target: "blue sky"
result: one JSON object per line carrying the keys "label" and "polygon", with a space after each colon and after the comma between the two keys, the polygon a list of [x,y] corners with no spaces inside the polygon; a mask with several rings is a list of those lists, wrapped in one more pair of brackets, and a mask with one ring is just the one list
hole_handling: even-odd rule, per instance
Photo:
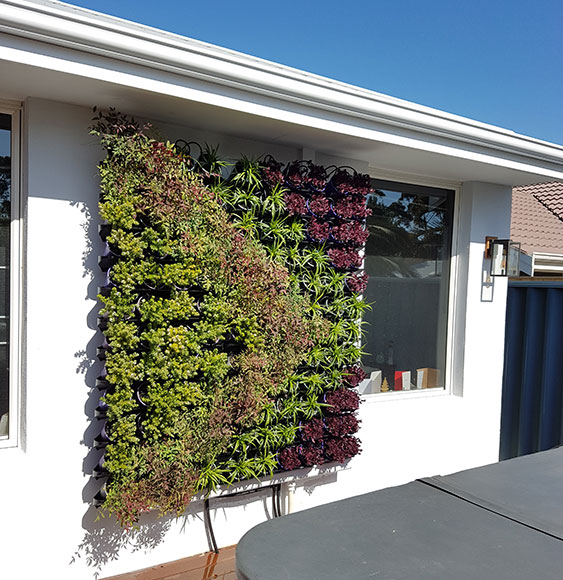
{"label": "blue sky", "polygon": [[563,145],[563,0],[363,0],[285,1],[162,0],[158,2],[142,0],[77,0],[70,3],[170,31],[398,97],[496,125]]}

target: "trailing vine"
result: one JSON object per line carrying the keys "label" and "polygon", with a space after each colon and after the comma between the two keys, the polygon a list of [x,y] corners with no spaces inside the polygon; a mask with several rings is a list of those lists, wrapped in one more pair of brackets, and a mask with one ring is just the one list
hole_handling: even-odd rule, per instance
{"label": "trailing vine", "polygon": [[[95,474],[107,479],[102,505],[125,526],[133,524],[143,510],[158,509],[164,513],[182,513],[195,492],[282,470],[347,459],[359,452],[355,411],[360,400],[353,388],[364,372],[356,365],[361,355],[359,318],[366,305],[357,294],[365,288],[363,273],[349,271],[347,263],[338,263],[337,251],[357,255],[364,236],[354,224],[332,214],[332,205],[346,199],[365,208],[365,179],[349,172],[349,182],[336,171],[334,183],[357,188],[352,193],[343,189],[324,195],[318,192],[329,183],[324,168],[296,163],[285,168],[270,157],[260,162],[244,158],[237,163],[227,179],[216,149],[205,147],[196,159],[187,143],[168,144],[150,136],[150,130],[113,111],[96,116],[92,132],[99,137],[108,155],[100,165],[102,234],[108,249],[100,264],[108,279],[101,291],[100,325],[106,340],[98,352],[106,367],[98,382],[102,397],[96,414],[104,424],[95,446],[106,449]],[[317,221],[341,236],[331,247],[316,239],[307,206],[317,209]]]}

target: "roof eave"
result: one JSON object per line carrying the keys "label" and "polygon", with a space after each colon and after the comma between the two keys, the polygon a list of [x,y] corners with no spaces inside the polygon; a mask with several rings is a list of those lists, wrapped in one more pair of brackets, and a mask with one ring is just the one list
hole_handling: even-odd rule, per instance
{"label": "roof eave", "polygon": [[212,85],[220,85],[246,94],[255,99],[266,98],[282,103],[291,103],[326,116],[337,114],[355,124],[361,119],[387,126],[390,131],[407,131],[422,138],[436,138],[461,145],[469,144],[491,152],[495,156],[519,156],[524,163],[547,163],[558,169],[551,177],[559,180],[563,175],[563,147],[528,137],[503,129],[391,97],[202,42],[58,2],[19,0],[0,0],[0,31],[22,38],[33,40],[87,54],[110,58],[160,71],[166,71]]}

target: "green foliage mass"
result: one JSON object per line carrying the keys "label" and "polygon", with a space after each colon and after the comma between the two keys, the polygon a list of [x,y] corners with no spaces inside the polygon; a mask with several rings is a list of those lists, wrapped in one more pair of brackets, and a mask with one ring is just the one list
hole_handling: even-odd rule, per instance
{"label": "green foliage mass", "polygon": [[[105,398],[109,406],[107,422],[109,441],[104,462],[110,475],[104,507],[124,525],[131,525],[143,510],[156,508],[165,513],[182,513],[195,491],[271,472],[276,468],[275,452],[293,441],[299,419],[319,413],[318,397],[298,398],[301,387],[314,379],[296,374],[319,337],[328,336],[327,321],[311,305],[286,267],[272,259],[259,241],[230,219],[221,197],[205,185],[188,157],[171,145],[152,138],[137,125],[112,112],[98,118],[93,130],[108,154],[100,166],[101,188],[100,215],[111,227],[107,241],[116,261],[109,271],[110,291],[99,296],[104,305],[101,313],[107,320],[107,380],[110,386]],[[303,231],[281,219],[270,224],[265,234],[272,240],[301,239]],[[268,212],[279,213],[280,191],[272,193]],[[236,187],[256,188],[260,183],[240,177]],[[318,363],[331,356],[331,343],[327,342]]]}

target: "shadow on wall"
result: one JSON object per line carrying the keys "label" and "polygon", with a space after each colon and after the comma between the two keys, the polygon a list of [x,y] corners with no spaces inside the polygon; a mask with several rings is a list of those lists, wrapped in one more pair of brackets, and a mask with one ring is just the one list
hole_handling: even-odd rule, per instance
{"label": "shadow on wall", "polygon": [[[91,339],[84,350],[78,351],[75,355],[78,360],[77,373],[83,375],[86,388],[88,389],[84,411],[89,420],[89,424],[83,436],[82,443],[87,449],[82,468],[84,475],[93,476],[94,470],[104,451],[94,448],[94,439],[100,432],[102,422],[95,418],[95,410],[99,403],[100,392],[96,387],[96,378],[101,374],[103,366],[96,356],[97,348],[102,343],[102,336],[97,327],[97,317],[101,306],[97,298],[99,286],[103,285],[105,277],[98,266],[98,258],[103,252],[103,245],[98,235],[98,210],[97,205],[93,207],[83,202],[71,202],[71,205],[79,207],[84,216],[83,225],[85,242],[83,256],[83,277],[90,280],[88,284],[85,299],[93,301],[94,306],[88,314],[87,325],[94,332]],[[172,518],[157,518],[156,514],[147,514],[135,529],[125,530],[112,518],[104,519],[99,511],[91,503],[103,484],[103,480],[89,477],[82,494],[83,500],[88,507],[81,523],[85,531],[83,540],[72,557],[71,562],[84,558],[88,566],[93,568],[96,579],[104,565],[119,558],[120,551],[126,548],[131,551],[152,549],[161,543],[167,531],[170,527]]]}
{"label": "shadow on wall", "polygon": [[[99,220],[97,203],[89,205],[84,202],[71,202],[72,206],[79,207],[84,217],[83,226],[85,242],[83,256],[83,278],[89,280],[85,298],[94,304],[87,317],[87,325],[92,331],[92,336],[84,349],[74,353],[78,362],[76,373],[83,376],[86,389],[84,412],[89,421],[81,442],[87,450],[82,465],[82,472],[89,477],[81,495],[87,508],[81,523],[85,533],[71,558],[71,564],[81,559],[94,571],[94,577],[98,578],[104,566],[110,562],[118,560],[123,550],[133,553],[141,550],[147,552],[157,547],[164,539],[176,518],[172,516],[161,516],[156,512],[144,513],[137,525],[130,529],[123,529],[113,517],[103,517],[103,513],[93,505],[94,498],[104,484],[105,478],[94,478],[95,470],[104,451],[95,447],[95,438],[100,434],[103,422],[95,417],[101,394],[95,383],[102,372],[103,364],[97,357],[97,349],[102,343],[103,337],[97,326],[99,312],[101,305],[97,297],[99,287],[105,284],[105,274],[99,269],[98,260],[105,250],[98,233]],[[195,500],[181,516],[182,531],[197,521],[203,528],[203,502]],[[244,500],[234,499],[216,506],[214,510],[216,516],[219,510],[243,504]],[[267,498],[257,498],[262,500],[267,520],[272,517],[267,508]]]}
{"label": "shadow on wall", "polygon": [[[191,525],[191,533],[200,533],[205,529],[211,549],[210,528],[204,525],[202,494],[193,502],[178,520],[172,515],[162,517],[156,512],[144,513],[135,527],[124,530],[114,517],[103,517],[103,512],[94,507],[94,499],[106,481],[100,463],[105,450],[95,447],[96,440],[100,435],[104,421],[96,417],[102,393],[96,384],[104,369],[103,362],[98,359],[98,348],[103,344],[103,336],[98,327],[98,317],[101,304],[97,298],[99,287],[106,285],[106,275],[101,271],[98,262],[105,249],[98,232],[99,217],[97,203],[93,202],[70,202],[74,207],[78,207],[83,214],[84,248],[82,259],[86,293],[84,299],[93,305],[86,319],[88,328],[92,331],[90,339],[83,349],[75,353],[77,361],[76,373],[83,376],[86,389],[84,410],[88,423],[81,442],[86,450],[81,469],[88,479],[82,491],[82,498],[85,505],[85,511],[82,521],[84,536],[71,558],[71,564],[79,560],[92,569],[96,578],[100,575],[103,567],[111,562],[119,560],[124,553],[149,552],[161,544],[173,525],[176,531],[185,532]],[[211,521],[225,520],[229,508],[245,509],[250,500],[244,497],[215,498],[211,500]],[[328,470],[314,479],[309,478],[301,483],[307,493],[312,493],[316,486],[325,484],[336,480],[336,474]],[[265,489],[253,494],[253,500],[262,502],[266,520],[274,517],[273,509],[269,509],[272,491]],[[240,487],[244,490],[245,482]],[[222,546],[221,538],[217,538]]]}
{"label": "shadow on wall", "polygon": [[145,551],[153,549],[161,543],[170,527],[173,518],[160,518],[155,514],[148,514],[142,517],[137,527],[125,531],[113,518],[102,519],[96,508],[90,506],[87,511],[82,521],[83,527],[86,531],[83,538],[71,560],[71,564],[80,559],[84,559],[87,565],[94,569],[94,577],[98,578],[103,567],[110,562],[118,560],[122,550],[126,549],[130,552]]}

